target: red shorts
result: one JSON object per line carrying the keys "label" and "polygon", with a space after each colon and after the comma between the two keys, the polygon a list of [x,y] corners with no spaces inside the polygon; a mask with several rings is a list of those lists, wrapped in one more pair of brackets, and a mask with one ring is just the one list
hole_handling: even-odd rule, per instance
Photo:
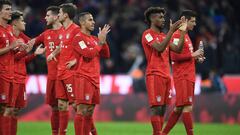
{"label": "red shorts", "polygon": [[195,83],[191,81],[187,80],[176,80],[175,78],[174,82],[176,93],[176,106],[192,105],[193,104],[194,96],[194,89]]}
{"label": "red shorts", "polygon": [[75,79],[76,89],[75,87],[76,102],[77,106],[79,104],[99,104],[100,102],[100,89],[98,88],[90,82],[90,81],[83,77],[76,76]]}
{"label": "red shorts", "polygon": [[13,83],[11,82],[5,81],[4,79],[0,78],[0,104],[4,104],[8,105],[9,101],[10,97],[9,99],[10,91],[12,91],[13,87]]}
{"label": "red shorts", "polygon": [[48,79],[47,81],[46,96],[46,103],[52,106],[57,106],[58,104],[58,100],[56,96],[56,82],[57,82],[56,80],[52,80]]}
{"label": "red shorts", "polygon": [[148,94],[149,102],[150,105],[153,106],[165,105],[170,103],[171,95],[170,97],[171,84],[171,80],[170,78],[166,78],[156,75],[150,75],[146,76],[146,85]]}
{"label": "red shorts", "polygon": [[13,88],[10,92],[10,97],[9,95],[10,100],[8,104],[8,106],[16,108],[22,108],[26,107],[26,103],[27,99],[26,90],[25,84],[17,83],[13,83]]}
{"label": "red shorts", "polygon": [[69,101],[70,104],[74,102],[75,98],[74,91],[75,86],[74,88],[74,76],[72,76],[68,78],[63,80],[57,80],[56,83],[56,97],[59,99],[61,99]]}

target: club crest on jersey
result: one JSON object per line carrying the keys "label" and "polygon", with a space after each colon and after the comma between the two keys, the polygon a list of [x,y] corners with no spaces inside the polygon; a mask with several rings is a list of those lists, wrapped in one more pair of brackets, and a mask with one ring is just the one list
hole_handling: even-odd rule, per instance
{"label": "club crest on jersey", "polygon": [[189,97],[189,102],[192,102],[192,97]]}
{"label": "club crest on jersey", "polygon": [[3,37],[6,37],[5,33],[4,35],[3,33]]}
{"label": "club crest on jersey", "polygon": [[90,100],[90,95],[88,94],[85,95],[85,100]]}
{"label": "club crest on jersey", "polygon": [[59,39],[62,39],[63,36],[61,35],[59,35]]}
{"label": "club crest on jersey", "polygon": [[97,45],[98,44],[97,41],[94,40],[94,44]]}
{"label": "club crest on jersey", "polygon": [[156,100],[157,102],[161,102],[161,96],[156,96]]}
{"label": "club crest on jersey", "polygon": [[50,35],[49,37],[48,35],[47,39],[51,39]]}
{"label": "club crest on jersey", "polygon": [[66,39],[69,39],[70,35],[71,34],[67,34],[66,37]]}
{"label": "club crest on jersey", "polygon": [[149,42],[153,40],[153,38],[151,34],[149,33],[145,35],[146,40]]}
{"label": "club crest on jersey", "polygon": [[1,95],[1,99],[4,100],[6,100],[6,95]]}
{"label": "club crest on jersey", "polygon": [[87,48],[87,47],[84,41],[82,41],[78,42],[78,43],[81,49],[83,49]]}

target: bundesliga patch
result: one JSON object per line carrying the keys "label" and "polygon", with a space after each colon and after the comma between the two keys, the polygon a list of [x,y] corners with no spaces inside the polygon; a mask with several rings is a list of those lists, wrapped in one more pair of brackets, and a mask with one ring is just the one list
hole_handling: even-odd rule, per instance
{"label": "bundesliga patch", "polygon": [[78,43],[81,49],[83,49],[87,48],[87,47],[84,41],[81,41]]}
{"label": "bundesliga patch", "polygon": [[178,45],[179,39],[180,38],[174,38],[173,40],[173,44],[176,45]]}
{"label": "bundesliga patch", "polygon": [[149,33],[145,35],[146,40],[149,42],[153,40],[153,38],[150,33]]}

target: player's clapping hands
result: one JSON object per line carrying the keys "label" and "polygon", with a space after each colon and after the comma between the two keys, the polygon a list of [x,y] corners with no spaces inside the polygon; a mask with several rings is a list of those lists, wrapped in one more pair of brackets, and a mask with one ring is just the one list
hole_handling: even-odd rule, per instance
{"label": "player's clapping hands", "polygon": [[169,31],[173,33],[181,26],[182,22],[182,20],[179,20],[174,23],[173,24],[171,18],[170,21],[170,27]]}
{"label": "player's clapping hands", "polygon": [[187,24],[188,18],[187,20],[184,16],[182,17],[181,18],[181,22],[182,22],[179,28],[179,30],[183,32],[187,32]]}
{"label": "player's clapping hands", "polygon": [[106,24],[105,24],[103,28],[100,28],[99,26],[98,40],[99,38],[100,45],[102,45],[106,43],[106,37],[108,33],[109,33],[111,29],[110,30],[110,25]]}

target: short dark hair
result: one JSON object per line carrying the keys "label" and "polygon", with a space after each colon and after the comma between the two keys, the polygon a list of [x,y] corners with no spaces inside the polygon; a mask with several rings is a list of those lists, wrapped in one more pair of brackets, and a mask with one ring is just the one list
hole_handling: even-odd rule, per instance
{"label": "short dark hair", "polygon": [[161,13],[165,14],[166,12],[164,8],[158,7],[150,7],[146,10],[145,10],[144,14],[145,18],[145,21],[149,24],[151,24],[151,19],[150,18],[152,14]]}
{"label": "short dark hair", "polygon": [[81,21],[82,18],[86,16],[84,15],[90,14],[91,16],[91,13],[89,12],[82,12],[77,15],[79,21]]}
{"label": "short dark hair", "polygon": [[2,9],[4,4],[5,5],[10,5],[11,7],[12,3],[10,0],[0,0],[0,12]]}
{"label": "short dark hair", "polygon": [[15,20],[21,19],[19,18],[24,15],[23,14],[21,11],[13,11],[12,13],[11,20],[9,22],[10,24]]}
{"label": "short dark hair", "polygon": [[59,11],[60,8],[57,6],[50,6],[45,10],[47,11],[51,11],[54,15],[58,15]]}
{"label": "short dark hair", "polygon": [[184,17],[189,20],[190,19],[192,18],[190,17],[197,17],[197,13],[195,11],[189,10],[183,10],[180,15],[180,19],[182,16],[186,16]]}
{"label": "short dark hair", "polygon": [[71,20],[74,19],[77,9],[77,7],[72,3],[67,3],[63,4],[59,6],[62,10],[63,12],[68,14],[68,15]]}

